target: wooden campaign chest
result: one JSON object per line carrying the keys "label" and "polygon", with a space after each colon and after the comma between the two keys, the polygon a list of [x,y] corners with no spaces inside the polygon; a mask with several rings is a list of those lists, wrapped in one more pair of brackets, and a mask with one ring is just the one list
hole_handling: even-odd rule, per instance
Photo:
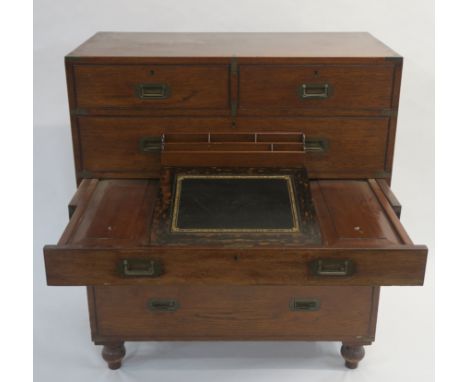
{"label": "wooden campaign chest", "polygon": [[340,341],[347,368],[355,368],[364,356],[364,346],[374,342],[380,285],[423,285],[428,248],[413,244],[399,220],[400,206],[390,188],[403,58],[367,33],[98,33],[65,57],[76,175],[78,189],[69,206],[70,221],[58,243],[43,248],[48,285],[81,285],[87,287],[92,340],[103,347],[103,356],[111,369],[118,369],[125,354],[124,341],[191,340],[283,340]]}

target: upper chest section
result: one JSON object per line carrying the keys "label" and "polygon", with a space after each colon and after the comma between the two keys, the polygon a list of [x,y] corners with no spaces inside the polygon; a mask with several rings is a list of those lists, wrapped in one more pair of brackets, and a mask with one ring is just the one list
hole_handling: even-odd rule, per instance
{"label": "upper chest section", "polygon": [[233,132],[245,135],[240,142],[267,133],[284,133],[303,134],[311,149],[305,153],[305,164],[311,177],[322,178],[390,177],[402,61],[400,56],[367,33],[98,33],[67,56],[66,62],[76,166],[78,177],[122,177],[138,178],[159,177],[161,158],[159,149],[151,143],[174,134],[201,134],[192,144],[191,155],[201,147],[215,149],[217,143],[203,138]]}
{"label": "upper chest section", "polygon": [[239,114],[285,114],[292,111],[301,115],[327,114],[342,115],[358,113],[384,115],[395,105],[392,99],[395,71],[402,58],[367,33],[287,33],[283,34],[247,33],[196,34],[172,33],[98,33],[66,57],[74,87],[73,107],[82,113],[153,113],[167,115],[175,112],[197,114],[209,113],[218,115]]}

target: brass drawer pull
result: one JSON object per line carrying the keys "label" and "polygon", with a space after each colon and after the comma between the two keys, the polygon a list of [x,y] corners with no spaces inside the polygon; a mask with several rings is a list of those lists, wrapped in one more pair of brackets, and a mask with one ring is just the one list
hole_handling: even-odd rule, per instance
{"label": "brass drawer pull", "polygon": [[324,99],[329,97],[331,93],[331,88],[329,84],[307,84],[303,83],[299,88],[299,92],[300,98],[305,99]]}
{"label": "brass drawer pull", "polygon": [[168,85],[162,83],[158,84],[139,84],[137,87],[137,94],[139,98],[144,99],[151,99],[155,100],[160,99],[165,99],[169,97],[170,93],[170,89]]}
{"label": "brass drawer pull", "polygon": [[304,149],[306,153],[321,153],[327,151],[329,146],[328,140],[320,138],[312,138],[306,137],[304,143]]}
{"label": "brass drawer pull", "polygon": [[124,277],[160,277],[163,273],[162,265],[157,261],[153,260],[139,259],[123,259],[119,265],[119,269]]}
{"label": "brass drawer pull", "polygon": [[317,299],[294,299],[296,298],[292,299],[289,306],[291,311],[305,311],[307,312],[316,311],[320,309],[320,301]]}
{"label": "brass drawer pull", "polygon": [[351,276],[354,272],[354,265],[351,260],[333,259],[318,259],[311,262],[311,271],[313,275],[320,276]]}
{"label": "brass drawer pull", "polygon": [[154,299],[150,299],[148,302],[148,306],[149,310],[154,311],[165,311],[163,312],[175,311],[179,309],[180,305],[177,300],[168,300]]}
{"label": "brass drawer pull", "polygon": [[153,153],[154,152],[161,152],[163,148],[164,144],[164,136],[160,136],[158,137],[144,137],[140,139],[139,144],[140,151]]}

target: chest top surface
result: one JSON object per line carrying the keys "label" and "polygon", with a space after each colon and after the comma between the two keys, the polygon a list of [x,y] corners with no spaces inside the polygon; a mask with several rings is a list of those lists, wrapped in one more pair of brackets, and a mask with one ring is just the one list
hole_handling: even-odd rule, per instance
{"label": "chest top surface", "polygon": [[397,53],[366,32],[290,33],[180,33],[126,32],[98,32],[68,55],[67,58],[106,57],[250,57],[277,57],[316,58],[320,57],[339,58],[400,58]]}

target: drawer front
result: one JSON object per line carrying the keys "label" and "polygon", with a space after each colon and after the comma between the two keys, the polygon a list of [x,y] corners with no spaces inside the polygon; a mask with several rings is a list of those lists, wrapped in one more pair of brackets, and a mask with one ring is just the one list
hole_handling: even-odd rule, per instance
{"label": "drawer front", "polygon": [[[271,131],[304,133],[310,144],[310,149],[306,154],[306,166],[311,177],[336,177],[349,176],[375,177],[380,176],[385,169],[385,156],[388,133],[388,118],[382,118],[277,118],[257,119],[239,118],[236,132],[260,132]],[[151,175],[159,178],[160,160],[160,152],[142,152],[139,142],[143,137],[157,137],[165,133],[233,132],[228,118],[139,118],[81,117],[77,119],[80,143],[82,170],[92,174],[114,173],[110,176],[118,176],[117,172],[137,177]]]}
{"label": "drawer front", "polygon": [[296,65],[241,65],[240,72],[239,109],[288,109],[307,110],[322,109],[333,115],[338,110],[362,110],[390,108],[392,92],[394,67],[390,65],[350,65],[336,66],[306,65],[302,66]]}
{"label": "drawer front", "polygon": [[345,337],[352,337],[359,339],[374,337],[371,321],[374,297],[374,287],[351,287],[347,288],[333,287],[324,288],[316,287],[260,287],[188,286],[184,287],[166,286],[164,287],[94,287],[97,324],[97,336],[102,337],[140,338],[169,340],[202,339],[224,339],[239,340],[262,339],[339,339]]}
{"label": "drawer front", "polygon": [[248,248],[242,249],[224,248],[142,247],[126,248],[61,245],[44,247],[45,266],[48,285],[221,285],[260,285],[354,286],[395,285],[422,285],[424,281],[427,247],[409,244],[403,245],[396,244],[375,248],[375,244],[371,239],[369,245],[374,247],[362,247],[366,243],[360,242],[347,243],[348,248],[338,247],[323,247],[310,249],[280,248]]}
{"label": "drawer front", "polygon": [[196,109],[229,109],[228,80],[228,65],[86,65],[75,65],[74,73],[77,108],[129,108],[168,109],[173,108]]}
{"label": "drawer front", "polygon": [[259,119],[247,118],[240,118],[237,123],[240,130],[263,130],[274,129],[278,131],[295,131],[304,133],[309,144],[306,150],[306,166],[310,177],[318,178],[323,177],[338,177],[347,176],[378,177],[384,172],[389,122],[389,118],[263,118]]}
{"label": "drawer front", "polygon": [[118,176],[118,173],[134,177],[151,176],[159,178],[160,160],[160,152],[147,152],[141,150],[140,143],[141,139],[147,137],[158,137],[165,133],[174,132],[209,132],[215,130],[226,130],[230,128],[230,120],[221,118],[125,118],[113,118],[83,117],[77,119],[80,143],[82,169],[91,173],[115,173],[111,176]]}

